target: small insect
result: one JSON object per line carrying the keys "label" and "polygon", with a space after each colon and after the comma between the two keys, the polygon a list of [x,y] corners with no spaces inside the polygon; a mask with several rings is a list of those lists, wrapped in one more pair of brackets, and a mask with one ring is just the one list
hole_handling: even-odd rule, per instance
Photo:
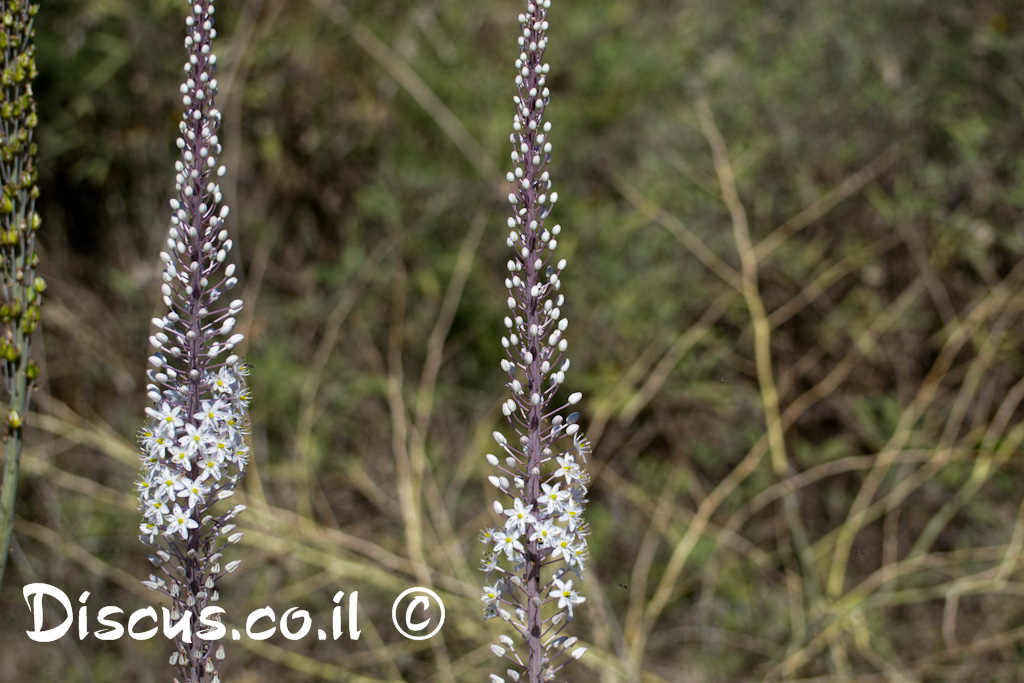
{"label": "small insect", "polygon": [[715,379],[720,382],[726,382],[727,380],[728,379],[724,376],[719,376]]}
{"label": "small insect", "polygon": [[624,589],[628,589],[628,586],[622,583],[618,583],[619,586]]}

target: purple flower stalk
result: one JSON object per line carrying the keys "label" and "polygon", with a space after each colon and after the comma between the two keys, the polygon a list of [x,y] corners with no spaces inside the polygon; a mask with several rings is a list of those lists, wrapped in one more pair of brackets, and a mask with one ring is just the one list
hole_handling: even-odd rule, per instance
{"label": "purple flower stalk", "polygon": [[147,393],[154,406],[145,409],[148,419],[140,434],[142,469],[136,484],[143,514],[140,541],[156,548],[149,558],[161,575],[151,574],[145,585],[172,598],[172,621],[188,623],[175,642],[177,648],[169,660],[187,682],[218,682],[224,647],[198,637],[200,613],[218,601],[217,583],[223,575],[237,569],[238,560],[221,566],[223,548],[242,539],[230,521],[245,508],[240,504],[221,514],[212,512],[216,502],[232,496],[250,455],[245,439],[249,396],[245,381],[247,368],[232,351],[244,338],[232,331],[243,301],[237,299],[228,303],[224,294],[236,285],[235,266],[223,264],[233,244],[223,224],[228,214],[218,182],[226,170],[215,162],[222,149],[217,134],[222,115],[214,106],[216,57],[210,50],[215,35],[213,0],[198,0],[190,5],[185,42],[189,57],[184,66],[185,80],[180,89],[185,110],[177,143],[182,158],[176,162],[178,198],[170,201],[172,212],[167,250],[160,255],[164,264],[162,292],[168,313],[152,321],[158,331],[149,339],[156,352],[149,360]]}
{"label": "purple flower stalk", "polygon": [[[526,13],[518,15],[521,26],[516,82],[518,90],[512,136],[514,170],[506,176],[513,188],[508,200],[514,209],[507,244],[514,252],[508,263],[509,316],[503,320],[509,333],[501,339],[508,358],[501,360],[512,395],[501,408],[520,438],[511,444],[501,432],[493,435],[505,456],[486,455],[488,462],[499,471],[488,480],[512,501],[510,505],[496,499],[493,510],[504,517],[503,529],[485,529],[481,540],[490,547],[482,566],[489,582],[481,594],[486,618],[498,616],[512,625],[519,642],[503,634],[491,650],[513,665],[506,671],[511,680],[550,681],[570,660],[580,658],[587,648],[574,648],[578,638],[561,634],[579,604],[584,602],[570,575],[580,580],[587,549],[587,528],[582,518],[588,478],[582,468],[590,447],[580,431],[576,411],[563,418],[564,412],[581,400],[581,393],[572,393],[565,404],[552,405],[570,364],[565,356],[567,319],[561,316],[560,274],[567,263],[553,259],[561,226],[546,228],[544,223],[557,199],[547,171],[551,148],[548,136],[552,126],[542,118],[550,96],[545,83],[549,67],[543,60],[547,42],[549,0],[528,3]],[[491,673],[491,681],[502,683],[503,677]]]}

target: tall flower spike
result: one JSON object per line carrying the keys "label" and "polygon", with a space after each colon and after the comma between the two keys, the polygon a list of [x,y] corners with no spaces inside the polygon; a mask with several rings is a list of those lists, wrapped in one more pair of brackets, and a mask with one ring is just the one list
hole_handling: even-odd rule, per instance
{"label": "tall flower spike", "polygon": [[[579,413],[569,411],[583,396],[575,392],[561,405],[555,399],[570,364],[565,356],[567,319],[562,316],[561,274],[567,263],[554,257],[561,228],[557,224],[549,229],[544,224],[557,198],[548,175],[551,124],[543,120],[550,93],[545,84],[550,65],[544,62],[547,39],[549,0],[529,2],[526,13],[518,15],[521,26],[517,71],[511,159],[515,169],[506,176],[511,185],[508,246],[512,249],[507,280],[509,316],[503,320],[508,333],[501,339],[507,357],[501,361],[512,395],[501,408],[519,437],[514,444],[498,431],[493,435],[504,456],[487,455],[488,462],[498,471],[488,479],[503,495],[492,506],[503,518],[502,528],[484,530],[482,541],[489,547],[483,566],[488,582],[481,595],[486,618],[499,616],[513,626],[517,639],[503,635],[490,649],[510,664],[507,675],[513,680],[550,681],[569,661],[581,657],[586,648],[574,648],[577,638],[561,635],[577,606],[585,601],[570,575],[580,582],[587,546],[587,528],[582,518],[588,480],[583,468],[589,447],[578,426]],[[492,673],[491,681],[503,681],[502,677]]]}
{"label": "tall flower spike", "polygon": [[195,638],[201,611],[218,600],[217,584],[222,576],[238,567],[235,561],[221,568],[222,549],[242,538],[230,521],[245,508],[239,504],[220,514],[213,513],[215,502],[231,496],[245,469],[250,453],[246,444],[248,395],[245,364],[231,352],[244,338],[232,330],[243,303],[237,299],[228,302],[226,293],[236,285],[235,266],[224,264],[233,243],[223,225],[229,209],[224,205],[218,180],[226,171],[218,165],[220,113],[214,106],[216,57],[210,49],[215,36],[213,0],[195,0],[189,7],[185,45],[188,55],[180,91],[185,109],[177,143],[182,157],[175,163],[177,198],[171,200],[171,226],[162,259],[164,264],[162,294],[168,313],[155,320],[147,393],[154,406],[145,409],[148,419],[140,433],[142,468],[136,485],[143,517],[140,540],[156,549],[149,557],[157,570],[144,585],[171,597],[175,618],[191,619],[193,635],[179,638],[171,661],[186,682],[217,681],[223,656],[217,653],[216,641]]}
{"label": "tall flower spike", "polygon": [[39,259],[35,249],[35,234],[42,222],[34,206],[38,196],[36,158],[37,146],[32,136],[38,120],[31,82],[37,75],[35,60],[34,19],[39,6],[20,0],[0,0],[0,45],[5,57],[0,78],[3,91],[3,105],[0,114],[0,184],[0,321],[3,331],[0,341],[0,365],[8,406],[4,430],[5,452],[3,486],[0,496],[0,586],[3,578],[11,540],[22,440],[22,430],[34,383],[39,374],[39,368],[30,358],[30,339],[40,320],[40,308],[46,283],[35,274]]}

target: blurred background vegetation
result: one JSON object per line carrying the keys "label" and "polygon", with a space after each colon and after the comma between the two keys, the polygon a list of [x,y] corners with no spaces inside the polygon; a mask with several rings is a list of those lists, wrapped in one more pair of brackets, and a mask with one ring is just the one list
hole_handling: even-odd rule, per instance
{"label": "blurred background vegetation", "polygon": [[[1024,314],[1024,6],[1011,0],[642,0],[555,1],[550,12],[553,166],[564,249],[571,389],[585,392],[582,421],[593,442],[590,559],[576,633],[592,648],[566,681],[1014,681],[1024,679],[1024,469],[1021,464]],[[493,522],[485,455],[504,394],[499,363],[511,96],[518,2],[434,0],[247,0],[217,3],[226,195],[242,270],[256,457],[246,482],[242,568],[221,587],[230,618],[260,607],[304,607],[325,624],[335,590],[360,591],[361,640],[228,642],[228,681],[478,681],[500,668],[487,647],[502,625],[481,620],[478,529]],[[46,379],[36,396],[19,495],[15,550],[0,598],[0,681],[166,681],[170,648],[162,639],[33,643],[21,587],[40,580],[100,605],[137,609],[152,603],[133,492],[150,319],[158,313],[159,251],[168,224],[185,4],[177,0],[52,0],[43,3],[37,27],[44,252],[40,271],[50,283],[38,356]],[[447,623],[438,638],[404,641],[390,624],[390,603],[401,589],[429,584],[446,600]]]}

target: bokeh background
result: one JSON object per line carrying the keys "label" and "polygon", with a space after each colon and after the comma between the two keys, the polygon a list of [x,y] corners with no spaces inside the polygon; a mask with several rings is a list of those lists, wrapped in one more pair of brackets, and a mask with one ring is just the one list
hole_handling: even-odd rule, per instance
{"label": "bokeh background", "polygon": [[[565,386],[584,392],[581,422],[593,442],[590,558],[576,632],[591,649],[565,681],[1016,681],[1024,678],[1024,477],[1021,452],[1024,387],[1024,6],[1012,0],[555,0],[549,14],[554,161],[572,367]],[[505,395],[500,367],[508,161],[518,4],[509,0],[224,0],[217,5],[226,194],[243,282],[255,459],[245,483],[241,569],[221,586],[229,617],[261,607],[305,607],[324,625],[336,590],[359,590],[361,640],[228,642],[227,681],[478,681],[503,668],[488,649],[502,624],[481,621],[478,529],[494,522],[485,459]],[[50,285],[36,347],[45,380],[35,395],[19,493],[16,544],[0,597],[0,681],[168,681],[166,641],[30,641],[22,585],[42,580],[98,607],[142,608],[155,600],[139,583],[151,570],[136,536],[134,436],[142,421],[149,320],[160,312],[158,253],[169,223],[185,4],[177,0],[47,0],[37,20],[44,275]],[[405,641],[390,626],[391,599],[411,585],[433,586],[447,604],[447,625],[432,641]]]}

